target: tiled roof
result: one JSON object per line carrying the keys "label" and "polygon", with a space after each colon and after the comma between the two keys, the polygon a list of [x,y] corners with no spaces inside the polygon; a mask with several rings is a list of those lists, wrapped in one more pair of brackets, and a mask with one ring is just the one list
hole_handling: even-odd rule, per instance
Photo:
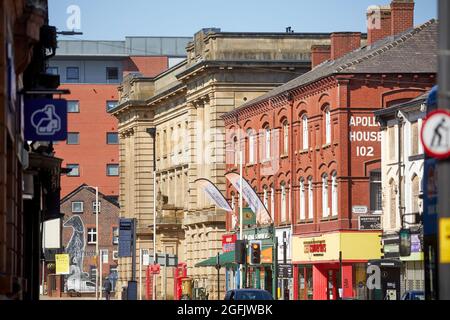
{"label": "tiled roof", "polygon": [[438,22],[433,19],[417,27],[395,36],[387,37],[370,45],[359,48],[335,60],[328,60],[319,65],[312,70],[284,84],[255,99],[248,102],[235,110],[236,111],[258,103],[279,95],[288,91],[311,83],[322,78],[336,74],[381,73],[437,73],[438,31]]}

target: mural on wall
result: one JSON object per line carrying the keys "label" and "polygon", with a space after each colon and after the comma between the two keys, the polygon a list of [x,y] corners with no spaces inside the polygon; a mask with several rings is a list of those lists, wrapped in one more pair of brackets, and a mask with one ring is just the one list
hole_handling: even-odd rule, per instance
{"label": "mural on wall", "polygon": [[66,228],[72,228],[72,235],[69,242],[66,248],[66,253],[69,254],[70,260],[70,273],[67,278],[67,291],[74,291],[78,292],[82,290],[83,286],[81,285],[89,279],[88,273],[83,272],[83,265],[85,245],[85,230],[83,222],[79,216],[72,216],[62,225]]}

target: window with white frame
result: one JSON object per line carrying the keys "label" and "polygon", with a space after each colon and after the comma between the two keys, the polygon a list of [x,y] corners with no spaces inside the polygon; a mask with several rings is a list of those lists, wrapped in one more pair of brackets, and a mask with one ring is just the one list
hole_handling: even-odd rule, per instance
{"label": "window with white frame", "polygon": [[312,220],[313,218],[314,208],[314,204],[313,187],[313,179],[314,178],[310,177],[308,179],[308,219]]}
{"label": "window with white frame", "polygon": [[411,156],[419,154],[419,128],[418,121],[413,121],[415,122],[411,122],[410,126],[411,130],[411,140],[410,138],[411,144],[411,150],[410,154]]}
{"label": "window with white frame", "polygon": [[337,174],[335,170],[332,175],[332,215],[333,217],[338,216],[338,193]]}
{"label": "window with white frame", "polygon": [[302,128],[303,132],[302,139],[302,149],[305,150],[309,148],[309,140],[308,123],[308,119],[307,115],[303,115],[302,120]]}
{"label": "window with white frame", "polygon": [[327,218],[329,215],[328,196],[328,178],[327,174],[323,174],[322,179],[322,216],[323,218]]}
{"label": "window with white frame", "polygon": [[72,203],[72,213],[83,213],[84,211],[84,202],[80,201],[75,201],[73,202]]}
{"label": "window with white frame", "polygon": [[249,163],[251,164],[255,163],[255,145],[256,147],[255,139],[256,139],[255,135],[252,130],[253,129],[249,129],[247,132],[248,136],[249,146]]}
{"label": "window with white frame", "polygon": [[328,144],[332,143],[331,142],[331,118],[330,109],[328,106],[325,110],[325,131],[326,139],[325,143]]}
{"label": "window with white frame", "polygon": [[114,260],[118,260],[119,256],[118,255],[118,251],[116,250],[113,251],[112,259]]}
{"label": "window with white frame", "polygon": [[271,197],[270,202],[271,200],[270,212],[272,216],[273,217],[275,210],[275,190],[273,186],[271,186]]}
{"label": "window with white frame", "polygon": [[283,123],[283,155],[287,155],[289,151],[289,126],[287,121],[286,119]]}
{"label": "window with white frame", "polygon": [[113,245],[118,245],[119,243],[119,228],[117,227],[113,227],[112,230],[113,235],[113,239],[112,241]]}
{"label": "window with white frame", "polygon": [[419,207],[420,199],[419,197],[420,193],[420,186],[419,179],[418,175],[414,174],[414,176],[411,181],[411,213],[416,213],[420,212],[420,205]]}
{"label": "window with white frame", "polygon": [[238,138],[236,137],[234,137],[233,142],[234,159],[234,165],[238,165],[240,164],[239,159],[240,161],[239,157],[238,142]]}
{"label": "window with white frame", "polygon": [[88,228],[87,231],[87,240],[88,244],[96,244],[97,238],[97,233],[96,228]]}
{"label": "window with white frame", "polygon": [[284,182],[282,182],[281,185],[281,221],[284,222],[287,220],[286,212],[287,206],[287,193],[286,186]]}
{"label": "window with white frame", "polygon": [[[93,200],[92,205],[93,214],[96,214],[97,210],[97,204],[95,200],[94,202]],[[101,210],[101,201],[98,201],[98,211],[100,214]]]}
{"label": "window with white frame", "polygon": [[100,250],[101,252],[100,251],[101,258],[101,262],[105,264],[109,263],[109,253],[108,249],[102,249]]}
{"label": "window with white frame", "polygon": [[269,206],[268,190],[267,186],[264,186],[263,189],[263,201],[264,205],[268,210]]}
{"label": "window with white frame", "polygon": [[303,178],[301,178],[300,181],[299,189],[300,195],[299,197],[300,213],[299,219],[301,220],[305,220],[306,216],[304,215],[306,214],[305,209],[305,182]]}
{"label": "window with white frame", "polygon": [[264,155],[265,160],[269,160],[271,156],[271,131],[269,127],[267,126],[265,129],[265,157]]}
{"label": "window with white frame", "polygon": [[373,213],[381,213],[382,211],[382,183],[381,170],[375,170],[370,172],[370,211]]}

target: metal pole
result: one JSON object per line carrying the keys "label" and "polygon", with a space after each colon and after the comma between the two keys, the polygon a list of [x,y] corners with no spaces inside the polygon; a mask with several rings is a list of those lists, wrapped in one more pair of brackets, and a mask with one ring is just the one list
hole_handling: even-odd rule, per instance
{"label": "metal pole", "polygon": [[[450,35],[449,31],[450,25],[450,2],[447,0],[439,0],[439,60],[438,83],[439,87],[438,106],[442,109],[450,109]],[[450,190],[450,186],[448,182],[450,179],[450,159],[439,161],[437,166],[438,176],[438,227],[438,240],[445,236],[439,233],[444,229],[439,227],[444,221],[450,219]],[[439,260],[438,276],[439,286],[439,300],[450,300],[450,263],[444,263]],[[439,240],[438,246],[442,245]]]}
{"label": "metal pole", "polygon": [[[239,202],[240,216],[239,220],[240,224],[240,232],[239,239],[243,241],[243,198],[242,194],[243,192],[243,157],[242,150],[239,151],[240,165],[240,176],[239,197]],[[243,280],[242,271],[243,267],[244,266],[240,265],[240,287],[243,288]],[[240,142],[240,129],[239,131],[239,144]]]}
{"label": "metal pole", "polygon": [[98,206],[98,187],[95,187],[96,201],[96,260],[97,264],[96,281],[96,300],[98,300],[99,283],[98,279],[99,279],[99,233],[99,223],[98,219],[99,215]]}
{"label": "metal pole", "polygon": [[139,300],[142,300],[142,248],[140,248],[139,251],[139,260],[140,258],[139,265]]}
{"label": "metal pole", "polygon": [[163,299],[166,300],[167,300],[167,272],[168,258],[168,254],[165,254],[165,258],[164,273],[164,290]]}
{"label": "metal pole", "polygon": [[103,262],[103,252],[100,252],[100,257],[99,278],[99,291],[100,301],[102,298],[102,282]]}
{"label": "metal pole", "polygon": [[220,255],[219,251],[217,254],[217,300],[220,300]]}
{"label": "metal pole", "polygon": [[[157,213],[156,208],[156,168],[154,168],[153,173],[153,225],[153,263],[155,266],[157,262],[156,245],[156,217]],[[153,280],[153,300],[156,300],[156,274],[154,273],[152,274]]]}
{"label": "metal pole", "polygon": [[[277,273],[278,272],[277,268],[278,256],[277,252],[278,246],[278,239],[275,235],[274,237],[273,252],[273,263],[272,282],[272,292],[274,299],[274,300],[278,300],[277,287],[278,280]],[[274,231],[273,226],[272,229]]]}

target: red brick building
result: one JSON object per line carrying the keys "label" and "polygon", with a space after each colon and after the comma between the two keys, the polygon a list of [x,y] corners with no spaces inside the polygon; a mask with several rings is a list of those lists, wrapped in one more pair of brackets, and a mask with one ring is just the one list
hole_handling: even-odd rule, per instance
{"label": "red brick building", "polygon": [[[61,200],[61,212],[65,215],[63,224],[62,239],[62,244],[65,252],[69,253],[71,260],[71,265],[77,263],[73,253],[77,250],[81,250],[83,255],[81,272],[85,274],[87,278],[95,282],[95,275],[97,268],[98,270],[95,256],[97,236],[98,236],[100,254],[103,260],[102,273],[103,279],[110,274],[117,271],[118,232],[119,220],[119,205],[107,196],[99,192],[99,214],[98,220],[99,229],[97,233],[96,222],[96,209],[95,204],[96,198],[95,189],[89,187],[85,185],[81,185]],[[73,241],[76,237],[76,233],[78,233],[80,241]],[[73,247],[77,246],[76,250]]]}
{"label": "red brick building", "polygon": [[[433,87],[436,80],[437,60],[437,22],[433,20],[414,28],[411,13],[415,3],[402,1],[401,10],[397,11],[399,4],[394,0],[390,10],[391,24],[381,24],[390,29],[377,33],[393,35],[380,40],[368,29],[368,45],[360,48],[360,33],[349,32],[332,34],[331,46],[312,48],[313,70],[224,115],[227,132],[227,171],[238,171],[236,152],[241,148],[244,152],[244,176],[258,193],[274,218],[276,228],[291,227],[293,232],[291,258],[294,265],[293,286],[294,299],[337,299],[340,288],[342,297],[363,297],[367,260],[381,258],[381,230],[363,230],[359,226],[359,216],[376,217],[381,213],[381,176],[380,172],[381,132],[372,112],[416,97]],[[226,197],[237,200],[238,191],[228,184]],[[242,131],[239,145],[237,129]],[[227,222],[229,231],[232,223],[230,216]]]}

